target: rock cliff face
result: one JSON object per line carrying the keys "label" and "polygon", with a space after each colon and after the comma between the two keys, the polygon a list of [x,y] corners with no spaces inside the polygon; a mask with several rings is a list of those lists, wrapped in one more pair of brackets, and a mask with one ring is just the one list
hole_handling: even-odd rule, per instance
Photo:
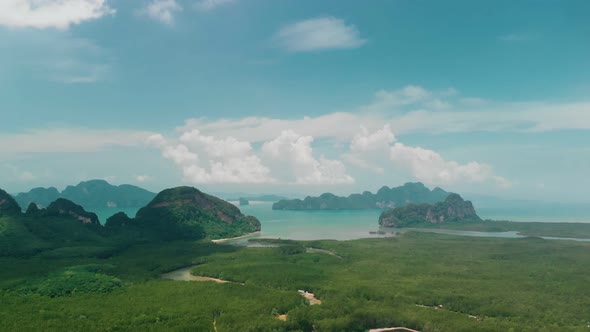
{"label": "rock cliff face", "polygon": [[13,197],[5,191],[1,189],[0,190],[0,216],[4,214],[11,215],[16,214],[20,214],[21,212],[21,208]]}
{"label": "rock cliff face", "polygon": [[463,200],[459,194],[449,194],[445,201],[434,204],[409,204],[406,206],[396,208],[383,212],[379,218],[379,225],[386,227],[418,227],[422,225],[435,224],[439,224],[447,222],[480,222],[481,218],[477,214],[471,202]]}
{"label": "rock cliff face", "polygon": [[390,188],[385,186],[380,189],[374,194],[370,192],[366,191],[361,194],[353,194],[346,197],[339,196],[329,193],[325,193],[317,197],[307,197],[304,199],[282,200],[273,204],[273,209],[278,210],[342,210],[365,209],[383,209],[399,207],[411,203],[434,203],[442,201],[449,195],[449,193],[437,187],[431,191],[421,183],[407,183],[402,186]]}
{"label": "rock cliff face", "polygon": [[260,230],[260,222],[255,217],[243,215],[236,206],[216,197],[204,193],[192,187],[179,187],[161,191],[147,206],[139,210],[134,221],[135,225],[151,225],[161,229],[174,228],[176,233],[181,232],[191,237],[201,236],[214,239],[239,236]]}
{"label": "rock cliff face", "polygon": [[91,224],[100,225],[98,217],[95,213],[85,211],[81,206],[74,203],[66,199],[60,198],[53,202],[47,207],[46,212],[49,215],[69,216],[85,224]]}

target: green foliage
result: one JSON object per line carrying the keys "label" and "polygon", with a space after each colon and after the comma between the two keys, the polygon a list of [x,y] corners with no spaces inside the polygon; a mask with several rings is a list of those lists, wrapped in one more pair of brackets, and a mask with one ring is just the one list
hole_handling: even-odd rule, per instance
{"label": "green foliage", "polygon": [[132,223],[132,219],[127,216],[127,214],[123,212],[118,212],[113,215],[106,220],[105,227],[119,227],[128,225]]}
{"label": "green foliage", "polygon": [[[308,242],[276,240],[262,241],[297,249],[297,253],[283,252],[277,248],[243,248],[204,242],[166,242],[135,245],[106,259],[93,257],[23,258],[0,258],[0,302],[0,330],[84,330],[93,331],[116,330],[184,330],[213,331],[213,321],[219,331],[365,331],[372,327],[404,326],[422,331],[587,331],[587,309],[590,305],[587,268],[590,264],[589,244],[566,241],[548,241],[535,238],[515,239],[458,237],[427,233],[409,232],[398,238],[345,241],[312,241]],[[186,282],[157,280],[161,273],[194,264],[193,274],[215,277],[246,284],[217,284],[213,282]],[[312,292],[324,302],[320,305],[308,306],[305,299],[296,293],[298,289]],[[318,252],[302,252],[301,247],[326,249],[338,256]],[[274,315],[288,313],[287,322],[277,320]],[[119,279],[120,283],[108,283],[109,278]]]}
{"label": "green foliage", "polygon": [[4,215],[17,215],[21,213],[21,208],[18,204],[14,198],[5,191],[1,189],[0,190],[0,217]]}
{"label": "green foliage", "polygon": [[48,277],[28,283],[17,290],[20,294],[37,294],[52,297],[68,296],[80,293],[108,293],[121,286],[121,281],[114,277],[106,275],[102,273],[105,269],[113,269],[109,266],[102,266],[94,264],[95,265],[85,265],[73,266],[57,272],[51,273]]}
{"label": "green foliage", "polygon": [[439,202],[435,204],[410,204],[385,211],[379,216],[379,225],[387,227],[418,227],[423,224],[442,224],[450,222],[461,223],[465,223],[482,222],[481,218],[477,215],[471,201],[465,201],[457,194],[449,194],[444,202]]}
{"label": "green foliage", "polygon": [[85,211],[83,207],[73,202],[63,198],[59,198],[50,204],[46,209],[45,214],[49,216],[61,216],[70,217],[78,220],[79,222],[89,224],[100,225],[97,215],[94,213]]}
{"label": "green foliage", "polygon": [[286,245],[283,245],[276,248],[276,251],[282,255],[293,255],[297,254],[304,253],[306,252],[306,248],[303,245],[299,244],[290,244]]}
{"label": "green foliage", "polygon": [[402,186],[391,188],[384,186],[375,194],[366,191],[361,194],[353,194],[346,197],[339,196],[329,193],[325,193],[317,197],[307,197],[304,199],[282,200],[273,204],[273,209],[278,210],[339,210],[362,209],[381,209],[390,207],[405,206],[408,202],[421,203],[433,203],[442,201],[447,197],[448,193],[438,187],[431,191],[421,183],[407,183]]}
{"label": "green foliage", "polygon": [[260,230],[260,223],[255,217],[243,215],[237,207],[216,197],[203,193],[193,187],[179,187],[162,191],[145,207],[139,210],[133,224],[158,230],[158,233],[170,239],[184,238],[189,239],[196,239],[204,237],[214,239],[234,237]]}

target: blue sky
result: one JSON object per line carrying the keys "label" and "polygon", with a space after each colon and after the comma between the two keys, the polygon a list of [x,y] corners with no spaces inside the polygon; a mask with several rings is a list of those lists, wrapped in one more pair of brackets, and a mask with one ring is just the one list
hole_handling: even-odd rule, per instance
{"label": "blue sky", "polygon": [[590,158],[590,3],[586,1],[373,1],[151,0],[139,1],[105,0],[5,0],[0,5],[0,187],[15,193],[36,186],[62,186],[93,178],[105,178],[114,183],[133,183],[155,190],[186,183],[209,191],[282,192],[315,193],[326,191],[346,193],[417,181],[461,192],[556,201],[588,201]]}

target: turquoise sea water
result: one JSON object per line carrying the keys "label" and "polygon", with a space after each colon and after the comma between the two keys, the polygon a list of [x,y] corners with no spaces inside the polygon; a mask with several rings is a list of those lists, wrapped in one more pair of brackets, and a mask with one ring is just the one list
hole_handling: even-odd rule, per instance
{"label": "turquoise sea water", "polygon": [[[371,234],[379,231],[378,218],[381,212],[380,210],[317,211],[292,211],[272,210],[272,203],[264,202],[252,202],[251,205],[239,207],[244,214],[256,216],[262,223],[262,231],[255,237],[261,237],[303,240],[327,239],[344,240],[372,237],[392,236],[392,232],[402,232],[407,230],[401,230],[383,229],[387,234]],[[551,214],[542,216],[534,211],[527,213],[520,211],[516,212],[505,209],[494,209],[489,208],[478,210],[482,218],[501,220],[524,221],[557,222],[587,222],[589,214],[582,211],[578,214],[567,216],[560,215],[560,211],[555,211]],[[446,230],[428,230],[450,234],[470,236],[490,236],[515,238],[520,236],[514,232],[492,233],[471,232]],[[103,224],[110,215],[120,211],[127,213],[130,217],[134,217],[139,208],[105,208],[94,211]]]}

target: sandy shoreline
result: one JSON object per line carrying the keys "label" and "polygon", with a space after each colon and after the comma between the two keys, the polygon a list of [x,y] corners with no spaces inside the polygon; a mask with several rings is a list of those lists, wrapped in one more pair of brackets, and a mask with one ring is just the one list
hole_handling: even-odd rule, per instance
{"label": "sandy shoreline", "polygon": [[236,237],[219,239],[211,240],[211,242],[216,243],[221,243],[232,240],[240,239],[252,236],[261,234],[261,231],[258,231],[250,233],[240,236]]}

